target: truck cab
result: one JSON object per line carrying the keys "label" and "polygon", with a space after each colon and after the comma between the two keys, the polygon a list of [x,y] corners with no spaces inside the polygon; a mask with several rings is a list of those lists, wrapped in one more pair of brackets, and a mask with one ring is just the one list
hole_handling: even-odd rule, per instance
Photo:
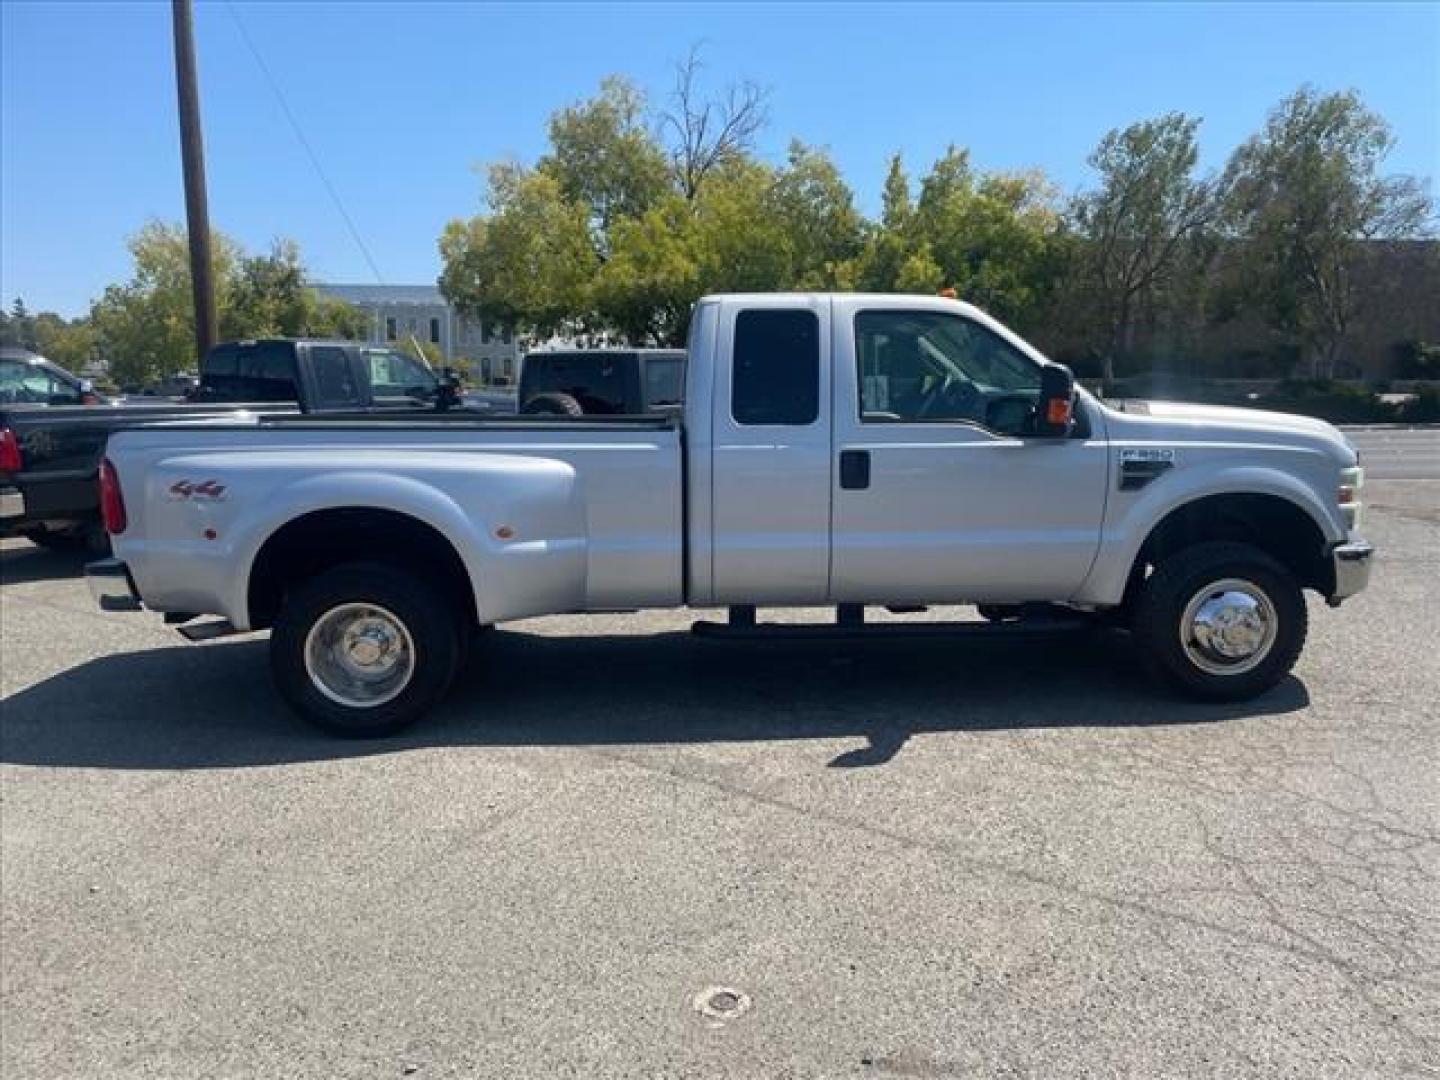
{"label": "truck cab", "polygon": [[[938,297],[782,296],[717,297],[699,304],[692,328],[691,355],[729,358],[712,366],[693,362],[687,400],[707,407],[686,409],[693,461],[709,461],[709,485],[692,483],[690,494],[693,531],[692,566],[708,573],[695,590],[716,603],[767,602],[931,603],[983,599],[1018,602],[1071,596],[1082,584],[1099,543],[1108,463],[1103,424],[1088,399],[1059,425],[1045,423],[1041,392],[1047,376],[1063,372],[980,311]],[[1062,377],[1058,396],[1069,403],[1074,387]]]}

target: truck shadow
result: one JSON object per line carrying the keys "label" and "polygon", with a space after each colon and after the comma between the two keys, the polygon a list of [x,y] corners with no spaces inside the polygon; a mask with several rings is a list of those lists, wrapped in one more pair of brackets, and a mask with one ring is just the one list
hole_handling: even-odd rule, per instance
{"label": "truck shadow", "polygon": [[6,541],[0,551],[0,583],[11,584],[77,578],[83,576],[85,563],[101,556],[80,551],[42,549],[23,539]]}
{"label": "truck shadow", "polygon": [[65,671],[8,697],[0,710],[0,762],[35,766],[158,769],[230,768],[345,758],[436,746],[563,746],[866,738],[870,746],[828,760],[832,768],[883,765],[916,733],[1184,724],[1293,712],[1309,704],[1304,685],[1292,677],[1256,701],[1226,707],[1177,701],[1150,687],[1137,671],[1129,645],[1118,635],[1080,635],[1044,642],[948,642],[932,638],[848,643],[704,641],[682,632],[566,638],[501,630],[484,636],[449,700],[413,730],[388,740],[353,741],[314,732],[290,714],[268,682],[265,640],[257,637],[195,647],[169,647],[103,657]]}

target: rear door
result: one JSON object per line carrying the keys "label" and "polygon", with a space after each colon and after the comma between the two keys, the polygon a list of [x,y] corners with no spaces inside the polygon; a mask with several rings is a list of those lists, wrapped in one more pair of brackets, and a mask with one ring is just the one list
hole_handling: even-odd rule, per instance
{"label": "rear door", "polygon": [[829,582],[831,455],[830,416],[830,299],[800,296],[756,296],[742,306],[722,305],[715,350],[711,496],[714,602],[799,604],[824,602]]}

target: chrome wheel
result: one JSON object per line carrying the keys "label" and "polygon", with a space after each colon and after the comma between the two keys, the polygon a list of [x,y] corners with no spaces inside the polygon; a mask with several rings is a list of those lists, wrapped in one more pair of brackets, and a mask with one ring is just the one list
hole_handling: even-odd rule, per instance
{"label": "chrome wheel", "polygon": [[314,687],[332,701],[349,708],[372,708],[393,700],[407,687],[415,671],[416,654],[411,636],[404,623],[386,608],[364,602],[341,604],[324,613],[310,628],[304,646],[305,669]]}
{"label": "chrome wheel", "polygon": [[1227,578],[1213,582],[1196,592],[1186,605],[1179,626],[1180,640],[1187,658],[1199,669],[1213,675],[1235,675],[1250,671],[1260,664],[1269,653],[1277,638],[1278,620],[1274,605],[1265,592],[1252,582],[1236,578]]}

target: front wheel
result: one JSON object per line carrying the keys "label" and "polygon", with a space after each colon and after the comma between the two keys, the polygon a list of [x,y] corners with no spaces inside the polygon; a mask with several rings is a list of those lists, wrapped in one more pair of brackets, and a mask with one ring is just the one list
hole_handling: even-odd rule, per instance
{"label": "front wheel", "polygon": [[459,622],[445,596],[428,581],[390,565],[356,562],[326,571],[288,596],[275,623],[270,644],[271,667],[276,686],[289,705],[308,720],[331,732],[352,737],[377,737],[395,733],[413,722],[440,701],[455,677],[461,656]]}
{"label": "front wheel", "polygon": [[1191,697],[1214,701],[1239,701],[1253,698],[1278,683],[1292,668],[1304,644],[1307,631],[1307,611],[1300,585],[1286,568],[1263,551],[1245,543],[1216,542],[1183,549],[1162,562],[1140,587],[1131,628],[1150,669],[1167,683]]}

